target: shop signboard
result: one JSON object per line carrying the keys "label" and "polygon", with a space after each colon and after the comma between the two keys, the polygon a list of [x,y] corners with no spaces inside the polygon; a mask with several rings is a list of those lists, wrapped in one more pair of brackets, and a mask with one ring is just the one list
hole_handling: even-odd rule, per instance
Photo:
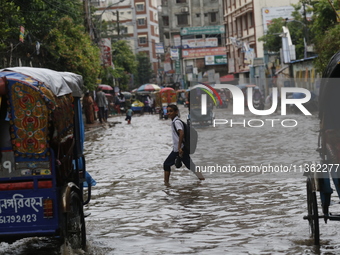
{"label": "shop signboard", "polygon": [[224,55],[226,54],[226,50],[225,47],[212,47],[210,48],[206,48],[188,49],[183,49],[182,52],[182,58],[187,59],[201,58],[205,58],[205,56],[213,56]]}
{"label": "shop signboard", "polygon": [[193,35],[212,34],[223,34],[225,33],[225,29],[224,25],[215,25],[217,26],[212,26],[194,27],[187,27],[181,28],[180,36],[181,35]]}
{"label": "shop signboard", "polygon": [[227,59],[226,55],[219,55],[217,56],[205,56],[205,65],[220,65],[227,64]]}

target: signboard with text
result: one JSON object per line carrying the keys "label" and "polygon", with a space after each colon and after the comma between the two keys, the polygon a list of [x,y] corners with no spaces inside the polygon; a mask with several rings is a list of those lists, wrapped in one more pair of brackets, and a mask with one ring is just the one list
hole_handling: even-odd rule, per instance
{"label": "signboard with text", "polygon": [[164,54],[164,48],[163,43],[155,43],[155,48],[156,54]]}
{"label": "signboard with text", "polygon": [[226,55],[219,55],[217,56],[205,56],[205,65],[220,65],[227,64],[227,59]]}
{"label": "signboard with text", "polygon": [[195,27],[185,27],[181,29],[180,35],[193,35],[212,34],[223,34],[225,33],[225,29],[224,25],[219,25],[215,26],[211,26]]}
{"label": "signboard with text", "polygon": [[182,44],[183,48],[194,48],[211,47],[217,47],[218,45],[218,39],[216,38],[200,38],[198,39],[184,39],[182,40]]}
{"label": "signboard with text", "polygon": [[205,56],[213,56],[224,55],[226,54],[226,50],[225,47],[214,47],[212,48],[206,48],[188,49],[183,49],[182,52],[182,58],[205,58]]}

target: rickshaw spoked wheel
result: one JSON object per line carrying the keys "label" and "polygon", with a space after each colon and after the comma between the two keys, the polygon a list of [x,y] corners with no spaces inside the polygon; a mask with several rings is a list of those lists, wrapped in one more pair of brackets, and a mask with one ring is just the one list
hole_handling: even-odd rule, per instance
{"label": "rickshaw spoked wheel", "polygon": [[77,192],[71,190],[70,197],[70,212],[66,213],[65,222],[65,238],[69,243],[73,249],[81,249],[85,250],[86,246],[86,233],[84,216],[82,202]]}
{"label": "rickshaw spoked wheel", "polygon": [[308,216],[308,220],[310,228],[311,236],[312,237],[314,241],[314,245],[319,245],[320,243],[319,221],[318,212],[317,201],[316,192],[313,188],[313,179],[309,177],[308,176],[306,185],[307,187],[307,202]]}

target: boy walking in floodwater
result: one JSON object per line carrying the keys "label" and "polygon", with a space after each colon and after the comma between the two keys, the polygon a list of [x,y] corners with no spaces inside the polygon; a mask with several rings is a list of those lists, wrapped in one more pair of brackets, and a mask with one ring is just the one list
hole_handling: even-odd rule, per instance
{"label": "boy walking in floodwater", "polygon": [[129,108],[126,112],[126,117],[125,120],[129,123],[127,124],[131,124],[131,121],[133,112],[130,106]]}
{"label": "boy walking in floodwater", "polygon": [[201,172],[196,172],[195,169],[196,168],[190,157],[189,152],[185,151],[183,142],[184,138],[184,127],[178,116],[179,111],[177,105],[168,105],[167,110],[167,114],[172,121],[171,125],[173,145],[173,149],[163,164],[164,174],[164,181],[165,185],[169,185],[169,180],[170,176],[171,168],[175,163],[177,156],[181,157],[181,159],[185,166],[190,170],[197,176],[199,180],[205,180]]}

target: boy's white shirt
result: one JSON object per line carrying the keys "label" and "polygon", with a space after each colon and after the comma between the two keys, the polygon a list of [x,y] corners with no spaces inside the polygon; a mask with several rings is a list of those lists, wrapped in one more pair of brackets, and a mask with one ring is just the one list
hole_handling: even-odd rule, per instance
{"label": "boy's white shirt", "polygon": [[[173,150],[174,152],[178,152],[178,148],[179,136],[176,131],[180,129],[180,130],[184,130],[183,124],[182,123],[179,119],[177,115],[172,121],[171,124],[172,134],[173,146]],[[183,148],[183,143],[181,147]],[[176,124],[173,124],[174,123]],[[174,127],[175,125],[175,128]],[[176,130],[175,129],[176,128]]]}

